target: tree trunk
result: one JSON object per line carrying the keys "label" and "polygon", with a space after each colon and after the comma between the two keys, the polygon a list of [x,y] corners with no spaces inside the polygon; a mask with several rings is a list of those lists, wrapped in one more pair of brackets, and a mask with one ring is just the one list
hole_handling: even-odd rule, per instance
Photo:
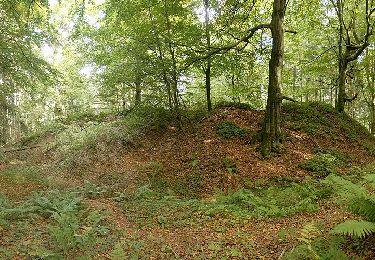
{"label": "tree trunk", "polygon": [[347,63],[344,57],[340,57],[339,75],[338,86],[338,94],[336,106],[336,110],[339,112],[344,112],[345,105],[346,91],[346,73],[348,64]]}
{"label": "tree trunk", "polygon": [[135,85],[135,107],[139,107],[139,106],[141,103],[141,79],[139,75],[136,76]]}
{"label": "tree trunk", "polygon": [[283,26],[286,4],[286,0],[274,0],[271,27],[273,42],[270,62],[269,63],[269,79],[268,94],[265,118],[261,135],[261,141],[260,150],[263,156],[267,156],[272,152],[280,152],[281,139],[280,118],[282,96],[281,98],[282,74],[283,65],[284,45],[284,30]]}
{"label": "tree trunk", "polygon": [[[205,71],[205,85],[206,93],[207,107],[208,111],[212,111],[211,92],[211,57],[208,57],[206,66]],[[211,45],[211,41],[209,23],[210,23],[209,18],[209,0],[204,0],[205,14],[205,23],[207,51],[209,52],[210,50]]]}
{"label": "tree trunk", "polygon": [[373,93],[371,100],[372,101],[371,103],[370,110],[371,108],[370,115],[370,130],[372,134],[375,134],[375,96]]}

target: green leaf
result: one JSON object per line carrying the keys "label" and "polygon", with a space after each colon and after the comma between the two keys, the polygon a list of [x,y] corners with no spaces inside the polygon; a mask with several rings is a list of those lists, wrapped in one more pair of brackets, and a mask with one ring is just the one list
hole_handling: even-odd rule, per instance
{"label": "green leaf", "polygon": [[355,237],[362,238],[369,235],[374,233],[375,231],[375,223],[361,220],[357,221],[358,220],[349,220],[345,222],[340,224],[339,224],[333,229],[333,233],[351,236],[351,237]]}

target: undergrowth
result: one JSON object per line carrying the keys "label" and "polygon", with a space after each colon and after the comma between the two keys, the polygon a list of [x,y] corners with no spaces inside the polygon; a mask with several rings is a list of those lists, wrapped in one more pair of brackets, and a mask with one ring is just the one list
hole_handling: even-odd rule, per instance
{"label": "undergrowth", "polygon": [[333,154],[325,153],[319,153],[316,155],[311,159],[304,161],[299,164],[299,167],[306,170],[311,172],[318,177],[325,177],[329,175],[329,174],[333,174],[337,173],[337,169],[336,169],[341,163],[341,162],[337,157],[332,155]]}
{"label": "undergrowth", "polygon": [[250,217],[260,218],[275,217],[281,217],[302,212],[316,212],[319,208],[316,200],[328,197],[326,187],[316,184],[298,184],[294,183],[286,187],[273,187],[251,190],[241,189],[229,195],[219,194],[209,200],[205,199],[193,199],[179,197],[174,192],[170,190],[163,193],[154,191],[148,186],[142,186],[134,194],[118,194],[117,200],[121,201],[128,217],[134,221],[142,225],[151,225],[155,224],[166,225],[192,225],[218,218],[246,219]]}
{"label": "undergrowth", "polygon": [[283,122],[286,127],[295,130],[300,130],[312,136],[320,136],[335,140],[341,140],[338,139],[340,135],[344,134],[348,139],[357,143],[371,155],[375,155],[375,151],[374,144],[375,138],[365,127],[345,113],[337,113],[331,105],[320,102],[309,102],[293,103],[284,103],[282,108],[283,114]]}
{"label": "undergrowth", "polygon": [[242,138],[246,136],[248,133],[248,131],[247,130],[240,127],[234,123],[229,121],[225,121],[217,125],[216,130],[217,134],[224,138],[229,139],[229,138],[238,137]]}
{"label": "undergrowth", "polygon": [[61,158],[61,165],[69,167],[73,167],[77,165],[84,165],[90,163],[92,154],[101,155],[107,151],[107,147],[119,145],[122,146],[136,143],[147,131],[157,131],[165,127],[172,119],[171,113],[163,108],[147,107],[141,107],[124,115],[117,115],[109,121],[102,118],[98,121],[86,121],[79,124],[70,124],[66,125],[63,131],[57,133],[54,144],[52,146],[56,157]]}
{"label": "undergrowth", "polygon": [[320,226],[313,223],[310,223],[305,225],[302,229],[300,229],[296,237],[300,244],[295,247],[290,251],[286,253],[282,259],[288,260],[303,259],[327,259],[325,260],[334,259],[338,259],[342,260],[349,259],[345,253],[341,248],[346,240],[340,237],[334,236],[322,237],[322,229]]}
{"label": "undergrowth", "polygon": [[[90,210],[83,204],[83,194],[78,191],[67,191],[54,190],[46,192],[40,192],[35,194],[23,202],[15,204],[8,201],[7,197],[0,195],[0,229],[5,232],[3,238],[3,242],[0,248],[0,257],[3,259],[18,258],[47,259],[71,259],[78,256],[92,257],[106,248],[110,246],[112,234],[110,234],[110,229],[104,225],[106,216],[105,212]],[[13,243],[16,239],[18,243]]]}

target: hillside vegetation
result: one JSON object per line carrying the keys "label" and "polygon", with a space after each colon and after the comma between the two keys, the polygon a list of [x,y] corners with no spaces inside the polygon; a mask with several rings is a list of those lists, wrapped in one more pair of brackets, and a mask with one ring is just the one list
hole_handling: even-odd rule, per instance
{"label": "hillside vegetation", "polygon": [[[257,150],[259,133],[264,112],[242,105],[220,105],[210,115],[197,111],[191,114],[182,129],[175,125],[168,111],[143,108],[121,115],[83,115],[60,121],[44,131],[25,138],[16,145],[6,148],[0,156],[0,259],[7,259],[349,259],[354,256],[363,259],[373,259],[375,223],[374,191],[375,187],[375,138],[361,125],[346,115],[337,113],[331,106],[320,103],[284,103],[282,110],[283,151],[263,159]],[[349,224],[338,224],[353,218]]]}

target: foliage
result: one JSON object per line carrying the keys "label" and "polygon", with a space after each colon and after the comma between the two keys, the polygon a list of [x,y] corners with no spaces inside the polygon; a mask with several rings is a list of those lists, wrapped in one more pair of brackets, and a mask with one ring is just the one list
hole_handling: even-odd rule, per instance
{"label": "foliage", "polygon": [[270,187],[266,189],[258,190],[253,192],[249,190],[241,189],[227,196],[219,196],[212,205],[207,205],[207,214],[212,215],[218,214],[223,215],[230,213],[242,216],[249,215],[261,218],[264,217],[280,217],[297,213],[298,212],[315,212],[318,208],[316,201],[319,195],[319,190],[309,185],[300,185],[295,183],[285,187]]}
{"label": "foliage", "polygon": [[349,220],[345,222],[340,224],[339,224],[333,229],[334,233],[346,235],[353,237],[362,238],[375,233],[375,223],[373,222],[366,221],[362,220],[358,221],[359,220]]}
{"label": "foliage", "polygon": [[[2,228],[9,229],[7,236],[18,236],[19,239],[27,237],[30,243],[24,245],[19,244],[25,248],[19,249],[10,247],[9,254],[17,253],[35,257],[53,257],[57,259],[68,258],[73,254],[77,256],[82,253],[87,256],[96,254],[96,250],[103,250],[102,246],[106,246],[106,239],[111,239],[108,235],[110,230],[103,225],[106,216],[105,212],[93,210],[88,210],[82,203],[82,198],[81,194],[73,191],[63,191],[53,190],[36,194],[20,204],[12,204],[7,201],[5,197],[0,196],[0,224]],[[8,226],[11,221],[13,229]],[[15,231],[13,227],[17,227]]]}
{"label": "foliage", "polygon": [[225,121],[217,125],[216,130],[217,134],[227,139],[235,137],[238,137],[242,138],[246,136],[248,131],[238,126],[234,123],[229,121]]}
{"label": "foliage", "polygon": [[83,121],[79,124],[64,125],[63,130],[57,133],[53,146],[56,151],[56,156],[64,159],[60,162],[65,166],[72,167],[76,165],[83,165],[90,162],[90,158],[87,158],[86,152],[90,149],[92,156],[96,151],[99,155],[106,152],[107,146],[114,145],[120,145],[120,146],[132,144],[142,137],[147,132],[152,130],[157,131],[165,127],[171,120],[170,114],[161,108],[153,108],[145,106],[129,112],[125,115],[108,115],[108,118],[115,117],[109,120],[101,117],[97,117],[98,121]]}
{"label": "foliage", "polygon": [[228,195],[219,194],[212,200],[181,198],[175,195],[173,191],[164,189],[164,193],[156,192],[149,188],[151,186],[142,186],[133,194],[119,194],[117,199],[123,202],[123,206],[129,217],[138,223],[148,225],[156,223],[163,225],[182,225],[199,223],[216,217],[245,219],[251,216],[256,218],[275,217],[280,217],[295,214],[301,212],[315,212],[318,210],[317,199],[325,197],[325,192],[322,192],[323,188],[312,184],[305,184],[303,185],[294,183],[286,187],[270,187],[266,189],[258,189],[253,191],[242,189]]}
{"label": "foliage", "polygon": [[363,220],[349,220],[336,226],[333,231],[336,233],[362,238],[368,235],[374,234],[375,230],[375,197],[372,192],[375,186],[375,178],[373,174],[369,175],[363,176],[363,181],[359,183],[354,183],[341,177],[335,176],[330,176],[327,180],[335,189],[340,196],[347,204],[349,210],[363,218]]}
{"label": "foliage", "polygon": [[330,174],[335,174],[336,172],[336,167],[339,165],[340,161],[334,156],[330,154],[320,153],[316,155],[311,159],[303,162],[302,161],[299,165],[300,168],[307,170],[315,174],[316,176],[321,177],[325,177],[329,175]]}
{"label": "foliage", "polygon": [[323,259],[327,260],[332,259],[349,259],[345,253],[341,248],[344,242],[343,238],[332,236],[324,238],[320,236],[321,234],[321,229],[316,225],[312,223],[305,225],[299,232],[297,239],[302,243],[295,247],[291,251],[286,253],[282,259]]}

